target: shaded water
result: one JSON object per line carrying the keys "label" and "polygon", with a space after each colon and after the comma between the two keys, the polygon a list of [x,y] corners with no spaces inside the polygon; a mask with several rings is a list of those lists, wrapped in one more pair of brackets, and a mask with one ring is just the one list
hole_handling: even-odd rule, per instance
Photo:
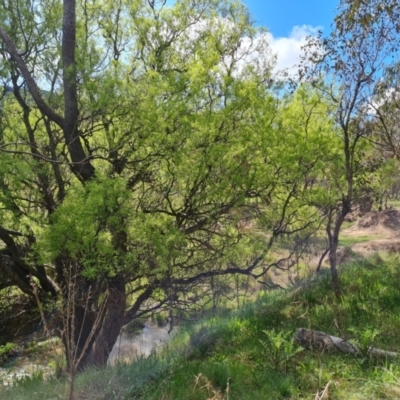
{"label": "shaded water", "polygon": [[[51,341],[57,342],[57,340],[51,339],[36,346],[46,348],[42,352],[39,348],[33,354],[22,354],[10,360],[0,367],[0,385],[9,385],[16,381],[26,378],[29,378],[39,373],[46,377],[55,373],[56,365],[55,359],[59,361],[62,357],[62,349],[60,344],[52,346]],[[161,327],[149,321],[147,321],[140,333],[131,333],[121,332],[110,354],[108,362],[111,366],[117,362],[127,362],[139,357],[148,357],[152,351],[159,349],[169,341],[173,333],[168,334],[169,328],[169,324]]]}
{"label": "shaded water", "polygon": [[108,362],[112,365],[119,361],[128,361],[141,356],[147,357],[151,352],[160,348],[169,341],[173,333],[168,334],[169,328],[169,324],[161,327],[153,323],[148,321],[140,334],[133,334],[122,332],[121,333],[109,356]]}

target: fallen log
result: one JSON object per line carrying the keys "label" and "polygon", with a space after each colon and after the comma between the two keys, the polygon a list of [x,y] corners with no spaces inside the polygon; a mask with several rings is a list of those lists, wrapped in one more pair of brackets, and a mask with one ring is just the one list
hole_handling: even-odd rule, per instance
{"label": "fallen log", "polygon": [[357,357],[363,357],[367,356],[380,359],[394,359],[400,357],[400,353],[388,351],[372,347],[368,347],[364,352],[355,344],[347,340],[318,331],[302,328],[298,328],[294,336],[294,342],[298,345],[309,350],[314,349],[322,352],[351,354]]}

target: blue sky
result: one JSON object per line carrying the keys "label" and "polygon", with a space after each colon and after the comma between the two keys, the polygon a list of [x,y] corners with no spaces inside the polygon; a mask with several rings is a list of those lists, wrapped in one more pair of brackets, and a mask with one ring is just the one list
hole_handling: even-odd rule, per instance
{"label": "blue sky", "polygon": [[[322,30],[326,34],[330,33],[330,28],[335,16],[336,8],[340,0],[240,0],[248,7],[256,26],[262,26],[268,29],[268,39],[272,53],[277,56],[277,64],[274,70],[290,69],[298,63],[302,52],[301,48],[306,44],[306,37],[309,35],[316,35],[318,30]],[[175,0],[167,0],[167,4],[173,4]]]}
{"label": "blue sky", "polygon": [[264,26],[270,30],[274,37],[288,37],[294,26],[300,26],[307,25],[315,27],[323,27],[324,32],[327,33],[334,18],[336,7],[340,0],[242,0],[243,3],[247,5],[257,25]]}
{"label": "blue sky", "polygon": [[307,35],[316,35],[318,30],[322,30],[325,34],[329,34],[336,12],[336,8],[340,0],[241,0],[249,9],[254,21],[256,25],[266,27],[270,33],[270,46],[273,53],[277,55],[277,64],[275,70],[290,69],[299,62],[302,52],[301,48],[305,45]]}

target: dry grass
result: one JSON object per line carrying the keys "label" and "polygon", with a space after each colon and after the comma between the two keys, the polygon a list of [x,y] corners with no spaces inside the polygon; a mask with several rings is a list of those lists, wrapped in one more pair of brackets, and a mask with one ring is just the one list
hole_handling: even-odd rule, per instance
{"label": "dry grass", "polygon": [[213,384],[206,376],[200,373],[195,377],[195,383],[194,390],[205,391],[209,397],[205,400],[229,400],[229,394],[230,386],[229,384],[230,378],[228,378],[225,391],[223,393],[219,390],[215,388]]}

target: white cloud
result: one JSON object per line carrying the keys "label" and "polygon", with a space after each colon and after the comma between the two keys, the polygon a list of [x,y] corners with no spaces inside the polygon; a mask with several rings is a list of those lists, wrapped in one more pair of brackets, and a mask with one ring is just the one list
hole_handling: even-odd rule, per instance
{"label": "white cloud", "polygon": [[[242,36],[239,46],[229,55],[225,55],[223,61],[225,65],[235,64],[235,69],[230,72],[237,76],[245,72],[247,66],[250,66],[261,74],[272,69],[274,75],[286,70],[291,75],[296,75],[296,67],[299,63],[303,52],[302,48],[307,42],[307,37],[310,36],[316,37],[318,33],[323,28],[319,26],[315,27],[308,25],[302,25],[300,26],[294,26],[288,37],[274,37],[272,33],[265,31],[254,37]],[[223,17],[216,17],[212,20],[206,19],[194,19],[182,33],[179,39],[174,42],[175,49],[182,54],[182,58],[186,59],[191,56],[191,44],[200,40],[206,31],[219,30],[219,37],[222,43],[224,43],[224,34],[229,42],[231,35],[237,28],[233,22]],[[166,38],[171,38],[175,35],[178,28],[172,29],[175,21],[173,17],[169,20],[170,26],[166,24],[161,34]],[[155,37],[148,38],[150,42],[159,40],[154,29],[149,29],[148,34]]]}
{"label": "white cloud", "polygon": [[302,52],[302,48],[306,43],[307,36],[317,36],[318,31],[323,29],[320,27],[315,27],[308,25],[303,25],[301,26],[295,26],[288,37],[282,37],[274,38],[272,34],[268,32],[270,46],[273,53],[277,55],[277,63],[274,69],[277,72],[287,69],[292,69],[295,65],[299,63]]}
{"label": "white cloud", "polygon": [[370,96],[368,103],[366,107],[367,114],[372,116],[376,116],[379,109],[384,106],[389,106],[395,104],[395,105],[399,104],[400,98],[399,87],[388,87],[379,93],[375,95]]}

